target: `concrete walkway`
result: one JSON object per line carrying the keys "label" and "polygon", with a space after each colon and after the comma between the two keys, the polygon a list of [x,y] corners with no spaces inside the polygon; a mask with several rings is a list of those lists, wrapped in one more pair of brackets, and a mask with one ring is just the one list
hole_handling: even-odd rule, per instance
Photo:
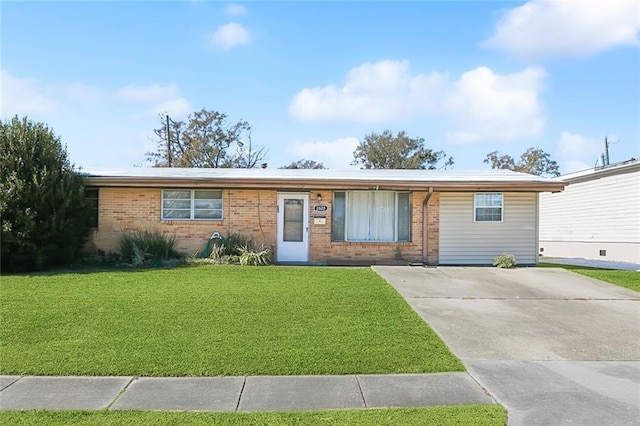
{"label": "concrete walkway", "polygon": [[638,263],[614,261],[608,261],[579,258],[553,258],[541,257],[540,262],[568,265],[591,267],[607,269],[624,270],[640,271],[640,264]]}
{"label": "concrete walkway", "polygon": [[274,376],[171,378],[103,377],[0,376],[0,409],[7,410],[37,409],[60,410],[158,410],[250,412],[255,411],[284,411],[338,409],[356,409],[380,407],[414,407],[444,405],[490,404],[496,403],[468,373],[438,373],[431,374],[375,375],[317,376]]}
{"label": "concrete walkway", "polygon": [[508,270],[477,267],[450,267],[424,268],[374,266],[375,270],[394,286],[413,308],[440,336],[449,347],[466,365],[469,372],[508,412],[508,423],[512,426],[527,425],[640,425],[640,293],[579,275],[559,268],[527,268]]}

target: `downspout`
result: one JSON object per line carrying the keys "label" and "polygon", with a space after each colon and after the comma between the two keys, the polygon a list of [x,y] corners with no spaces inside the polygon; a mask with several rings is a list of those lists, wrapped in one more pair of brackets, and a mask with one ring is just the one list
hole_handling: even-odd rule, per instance
{"label": "downspout", "polygon": [[422,261],[423,265],[427,265],[428,263],[427,259],[428,255],[428,237],[427,233],[428,229],[427,223],[428,217],[427,209],[427,205],[433,193],[433,188],[434,187],[430,186],[427,194],[423,200],[422,205],[422,209],[423,215],[422,222],[423,226],[422,233],[423,240],[422,245]]}

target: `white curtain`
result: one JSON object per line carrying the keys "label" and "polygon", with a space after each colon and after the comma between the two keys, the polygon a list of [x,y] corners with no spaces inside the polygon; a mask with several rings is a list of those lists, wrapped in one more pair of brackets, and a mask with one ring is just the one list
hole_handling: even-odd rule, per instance
{"label": "white curtain", "polygon": [[395,193],[382,191],[352,191],[347,194],[346,217],[347,215],[347,240],[352,241],[395,241],[395,212],[396,208],[395,204]]}

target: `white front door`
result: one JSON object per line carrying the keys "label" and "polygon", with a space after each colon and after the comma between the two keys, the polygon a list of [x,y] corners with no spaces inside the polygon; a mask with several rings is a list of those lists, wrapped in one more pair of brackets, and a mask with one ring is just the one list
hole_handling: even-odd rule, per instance
{"label": "white front door", "polygon": [[308,258],[309,244],[308,240],[309,236],[309,195],[298,193],[278,193],[277,241],[277,261],[282,262],[307,262]]}

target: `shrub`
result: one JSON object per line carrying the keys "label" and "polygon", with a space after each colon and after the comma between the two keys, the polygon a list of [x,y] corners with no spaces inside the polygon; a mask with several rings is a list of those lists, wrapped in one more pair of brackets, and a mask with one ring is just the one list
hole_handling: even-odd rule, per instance
{"label": "shrub", "polygon": [[240,253],[239,258],[240,265],[263,266],[269,265],[271,263],[270,254],[270,250],[263,245],[258,247],[256,246],[252,247],[244,246],[239,249]]}
{"label": "shrub", "polygon": [[224,245],[215,245],[211,250],[211,255],[207,258],[205,263],[222,264],[239,264],[239,255],[235,254],[226,254],[230,250]]}
{"label": "shrub", "polygon": [[238,248],[249,245],[253,245],[253,241],[239,234],[230,234],[227,238],[223,237],[209,240],[207,244],[202,251],[195,253],[194,258],[210,258],[214,260],[219,260],[226,256],[233,256],[238,255]]}
{"label": "shrub", "polygon": [[[198,257],[188,260],[192,264],[200,264],[205,263],[222,264],[252,265],[259,266],[271,264],[270,250],[263,245],[258,245],[251,239],[238,234],[230,234],[227,238],[223,237],[215,241],[215,244],[210,247],[210,253],[207,258]],[[204,254],[204,251],[198,255]]]}
{"label": "shrub", "polygon": [[239,234],[230,234],[227,238],[224,237],[218,240],[218,246],[222,248],[222,255],[233,256],[237,256],[241,254],[240,252],[241,248],[245,247],[253,247],[254,243],[252,239],[243,236]]}
{"label": "shrub", "polygon": [[20,120],[17,116],[10,120],[0,122],[0,181],[1,259],[3,271],[25,271],[40,270],[72,263],[77,258],[81,248],[89,237],[90,214],[89,205],[85,199],[83,180],[74,170],[67,157],[67,153],[60,140],[45,124],[31,122],[26,117]]}
{"label": "shrub", "polygon": [[506,268],[508,269],[515,268],[517,264],[515,256],[512,254],[508,254],[504,253],[499,256],[497,256],[494,260],[493,265],[499,268]]}
{"label": "shrub", "polygon": [[83,267],[84,266],[98,267],[107,266],[114,266],[121,262],[120,254],[112,252],[105,252],[101,250],[97,249],[86,254],[79,258],[75,266]]}
{"label": "shrub", "polygon": [[157,230],[134,230],[123,233],[119,242],[119,249],[122,260],[136,267],[142,266],[156,262],[165,261],[172,259],[178,259],[182,257],[180,253],[175,248],[175,236],[165,234]]}

